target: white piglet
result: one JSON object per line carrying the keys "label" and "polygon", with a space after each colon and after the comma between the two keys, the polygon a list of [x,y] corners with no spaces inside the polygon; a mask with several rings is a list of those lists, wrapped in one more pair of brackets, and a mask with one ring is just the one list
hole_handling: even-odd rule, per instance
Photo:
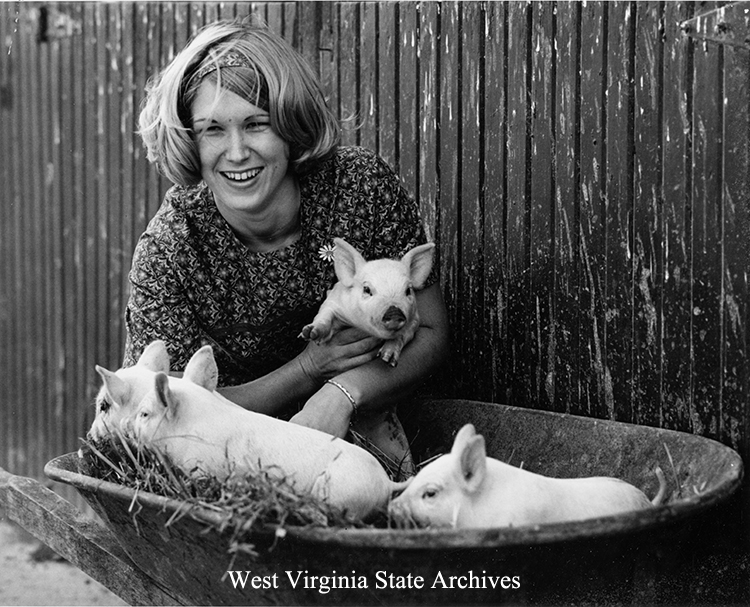
{"label": "white piglet", "polygon": [[394,522],[403,526],[414,524],[421,527],[481,528],[534,525],[572,521],[618,514],[652,507],[661,503],[666,491],[666,482],[660,469],[656,468],[661,490],[651,502],[642,491],[624,481],[608,477],[596,477],[565,479],[552,478],[520,469],[486,456],[484,438],[476,433],[472,424],[466,424],[457,434],[451,452],[426,465],[411,481],[406,490],[389,504],[389,514]]}
{"label": "white piglet", "polygon": [[402,348],[412,340],[419,326],[419,317],[414,291],[423,288],[432,267],[435,244],[431,243],[420,245],[410,250],[399,260],[381,259],[368,261],[352,246],[341,238],[335,238],[334,265],[338,281],[329,292],[313,321],[302,329],[300,337],[325,344],[343,325],[357,327],[372,335],[386,340],[379,353],[381,359],[393,366],[397,364]]}
{"label": "white piglet", "polygon": [[192,356],[181,379],[169,378],[163,373],[155,374],[153,390],[142,401],[132,423],[131,434],[136,441],[166,455],[172,463],[188,474],[213,476],[222,480],[234,474],[252,473],[261,467],[292,482],[297,490],[322,500],[361,519],[379,510],[385,510],[392,492],[403,488],[406,484],[392,482],[374,456],[357,446],[317,430],[254,412],[229,404],[214,393],[216,386],[216,366],[211,347],[205,345]]}

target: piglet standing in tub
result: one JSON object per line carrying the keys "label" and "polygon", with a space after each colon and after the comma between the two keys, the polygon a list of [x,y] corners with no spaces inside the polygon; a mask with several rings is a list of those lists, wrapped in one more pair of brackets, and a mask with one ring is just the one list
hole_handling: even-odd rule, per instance
{"label": "piglet standing in tub", "polygon": [[252,473],[260,467],[291,482],[299,492],[311,495],[358,518],[365,518],[378,510],[385,510],[392,492],[403,488],[406,484],[392,482],[374,456],[357,446],[317,430],[247,410],[232,404],[215,394],[217,371],[211,346],[204,346],[192,356],[182,378],[169,378],[162,372],[154,376],[153,389],[141,402],[130,424],[129,432],[137,442],[167,456],[173,464],[187,474],[212,476],[223,480],[234,474]]}
{"label": "piglet standing in tub", "polygon": [[420,245],[410,250],[399,260],[383,259],[368,261],[352,246],[341,238],[335,238],[334,267],[338,281],[329,292],[313,321],[302,329],[300,337],[321,343],[327,342],[343,326],[357,327],[369,334],[386,340],[379,353],[380,359],[396,367],[402,348],[412,340],[419,326],[419,317],[414,291],[423,288],[432,267],[435,244],[431,243]]}
{"label": "piglet standing in tub", "polygon": [[651,502],[641,490],[624,481],[608,477],[596,477],[565,479],[552,478],[523,470],[486,456],[484,438],[476,433],[472,424],[466,424],[457,434],[451,452],[426,465],[410,482],[406,490],[389,504],[389,515],[395,523],[404,526],[412,524],[422,527],[482,528],[533,525],[566,522],[612,515],[653,507],[662,503],[666,491],[666,482],[662,472],[657,466],[656,471],[660,485],[659,493]]}

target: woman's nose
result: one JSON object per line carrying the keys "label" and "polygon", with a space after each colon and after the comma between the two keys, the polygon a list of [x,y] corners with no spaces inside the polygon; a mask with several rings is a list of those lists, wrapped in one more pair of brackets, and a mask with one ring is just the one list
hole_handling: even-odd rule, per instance
{"label": "woman's nose", "polygon": [[249,154],[250,147],[245,133],[238,131],[231,131],[226,154],[227,159],[234,161],[243,161]]}

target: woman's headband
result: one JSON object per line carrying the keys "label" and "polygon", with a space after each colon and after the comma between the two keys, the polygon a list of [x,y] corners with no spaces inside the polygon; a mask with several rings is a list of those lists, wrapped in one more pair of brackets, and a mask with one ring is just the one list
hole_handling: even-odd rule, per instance
{"label": "woman's headband", "polygon": [[191,81],[199,82],[210,73],[219,69],[227,67],[240,67],[253,68],[246,56],[241,53],[230,51],[217,56],[210,54],[203,61],[197,72],[192,76]]}

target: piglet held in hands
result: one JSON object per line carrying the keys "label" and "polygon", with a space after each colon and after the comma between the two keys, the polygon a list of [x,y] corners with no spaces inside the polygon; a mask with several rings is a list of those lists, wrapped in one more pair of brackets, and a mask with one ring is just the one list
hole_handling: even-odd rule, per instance
{"label": "piglet held in hands", "polygon": [[320,343],[326,343],[343,326],[357,327],[369,334],[386,340],[379,352],[380,359],[396,367],[402,348],[412,340],[419,326],[419,320],[415,292],[423,287],[431,271],[434,254],[434,242],[420,245],[410,250],[399,260],[383,259],[368,261],[352,246],[341,238],[335,238],[334,266],[338,281],[329,292],[313,321],[302,329],[300,337]]}

